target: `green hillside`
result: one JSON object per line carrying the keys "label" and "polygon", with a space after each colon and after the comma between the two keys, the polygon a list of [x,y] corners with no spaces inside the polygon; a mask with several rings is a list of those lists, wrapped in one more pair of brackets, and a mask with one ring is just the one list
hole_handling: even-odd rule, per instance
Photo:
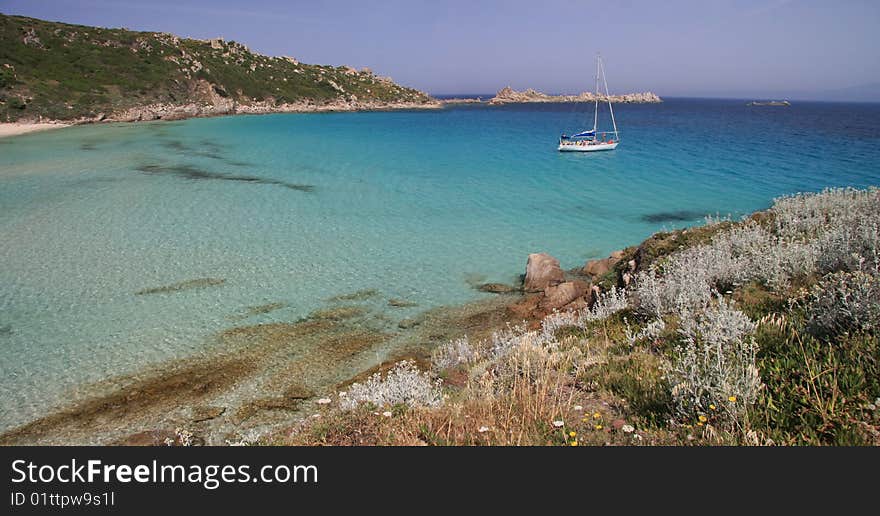
{"label": "green hillside", "polygon": [[302,64],[290,57],[272,57],[254,53],[240,43],[218,39],[208,41],[180,38],[171,34],[80,26],[0,14],[0,121],[33,120],[44,118],[62,120],[107,116],[134,107],[161,103],[175,106],[224,100],[228,104],[249,105],[264,103],[270,106],[309,101],[319,104],[341,101],[374,102],[427,102],[431,99],[422,92],[400,86],[387,78],[377,77],[367,70],[357,71],[352,68]]}

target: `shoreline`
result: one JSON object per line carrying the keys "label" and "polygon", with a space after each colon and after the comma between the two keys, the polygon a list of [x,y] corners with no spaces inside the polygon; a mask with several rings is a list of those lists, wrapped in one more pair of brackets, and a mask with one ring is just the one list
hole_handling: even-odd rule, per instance
{"label": "shoreline", "polygon": [[[199,105],[195,104],[175,105],[154,104],[134,107],[109,115],[101,113],[94,117],[69,120],[54,120],[35,122],[0,122],[0,139],[49,130],[81,125],[185,120],[195,118],[208,118],[243,115],[338,113],[421,110],[442,110],[449,106],[476,104],[490,106],[496,106],[508,104],[581,102],[595,100],[582,95],[569,95],[551,96],[540,94],[540,97],[501,98],[497,96],[491,99],[469,98],[436,99],[426,102],[384,102],[315,104],[307,102],[271,106],[259,103],[243,105],[231,103],[222,103],[210,105]],[[659,103],[663,100],[620,100],[613,96],[612,102],[635,103]]]}
{"label": "shoreline", "polygon": [[0,138],[12,137],[30,133],[62,128],[74,125],[69,123],[52,121],[52,122],[29,123],[17,122],[0,122]]}
{"label": "shoreline", "polygon": [[334,113],[422,110],[433,110],[444,109],[445,105],[442,101],[435,101],[423,103],[407,102],[352,103],[313,104],[309,103],[285,104],[280,106],[246,105],[220,106],[216,105],[200,106],[194,104],[180,105],[148,105],[131,108],[112,115],[101,114],[92,118],[69,120],[55,120],[36,122],[0,122],[0,139],[41,131],[82,125],[166,121],[176,121],[197,118],[210,118],[227,116],[248,115]]}

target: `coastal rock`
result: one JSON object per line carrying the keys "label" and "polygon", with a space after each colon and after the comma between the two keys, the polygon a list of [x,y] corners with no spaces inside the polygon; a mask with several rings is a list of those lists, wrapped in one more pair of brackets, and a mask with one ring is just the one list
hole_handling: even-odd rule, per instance
{"label": "coastal rock", "polygon": [[477,287],[478,290],[485,292],[500,294],[511,293],[518,291],[515,287],[508,285],[500,283],[485,283],[478,286]]}
{"label": "coastal rock", "polygon": [[622,259],[624,255],[623,251],[616,251],[608,257],[604,259],[592,260],[588,261],[585,265],[582,272],[594,278],[600,277],[606,274],[613,269],[616,264]]}
{"label": "coastal rock", "polygon": [[542,316],[539,312],[539,305],[544,295],[530,295],[525,297],[516,303],[508,306],[508,310],[514,318],[526,320]]}
{"label": "coastal rock", "polygon": [[583,281],[578,280],[563,283],[553,286],[548,286],[545,290],[543,299],[540,301],[539,306],[542,310],[550,311],[561,308],[569,304],[582,297],[590,292],[590,285]]}
{"label": "coastal rock", "polygon": [[564,281],[564,274],[560,266],[560,262],[555,258],[546,253],[532,253],[528,257],[524,282],[524,289],[528,292],[539,292],[544,290],[549,286],[556,285]]}

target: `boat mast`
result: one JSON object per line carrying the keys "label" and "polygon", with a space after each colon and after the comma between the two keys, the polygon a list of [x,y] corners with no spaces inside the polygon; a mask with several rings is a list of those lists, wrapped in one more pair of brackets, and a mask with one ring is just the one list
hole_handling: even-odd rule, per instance
{"label": "boat mast", "polygon": [[[606,98],[608,102],[614,130],[615,137],[615,141],[619,141],[618,131],[614,117],[612,104],[608,88],[606,74],[605,76],[604,64],[601,64],[600,69],[601,67],[602,76],[605,88]],[[601,57],[598,58],[599,63],[601,63]]]}
{"label": "boat mast", "polygon": [[598,112],[598,107],[599,85],[599,61],[600,57],[597,53],[597,61],[596,84],[596,95],[595,99],[594,120],[593,133],[594,131],[594,140],[598,136],[595,134],[597,130]]}

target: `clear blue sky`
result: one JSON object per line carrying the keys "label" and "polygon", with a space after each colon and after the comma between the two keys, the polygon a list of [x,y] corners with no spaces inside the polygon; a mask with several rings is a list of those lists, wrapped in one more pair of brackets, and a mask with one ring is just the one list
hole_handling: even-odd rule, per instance
{"label": "clear blue sky", "polygon": [[651,90],[670,96],[771,97],[807,97],[833,90],[855,92],[880,89],[880,0],[605,0],[452,1],[394,0],[381,1],[183,0],[0,0],[0,12],[89,25],[163,31],[196,38],[220,36],[247,44],[253,50],[272,55],[292,55],[305,62],[373,68],[377,73],[391,76],[398,82],[437,94],[493,92],[507,84],[517,88],[533,87],[550,92],[577,92],[591,88],[595,53],[599,50],[606,57],[609,85],[614,92]]}

